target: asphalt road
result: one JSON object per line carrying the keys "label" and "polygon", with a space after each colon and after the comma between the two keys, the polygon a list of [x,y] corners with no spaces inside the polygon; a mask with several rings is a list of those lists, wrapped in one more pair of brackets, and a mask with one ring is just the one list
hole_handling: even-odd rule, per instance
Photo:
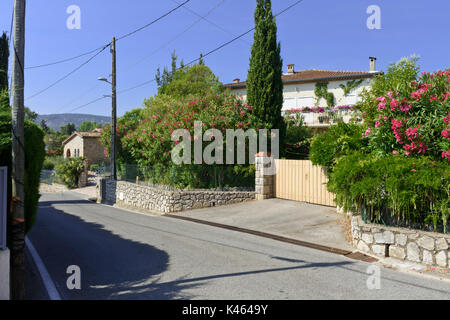
{"label": "asphalt road", "polygon": [[[450,283],[398,272],[388,269],[380,268],[380,289],[368,289],[367,282],[370,276],[367,272],[371,264],[329,253],[255,236],[166,217],[144,215],[101,205],[86,201],[71,193],[43,195],[40,202],[37,222],[29,237],[44,263],[62,299],[211,299],[228,300],[253,299],[450,299]],[[66,284],[68,277],[67,268],[72,265],[79,266],[81,271],[81,290],[69,290]]]}

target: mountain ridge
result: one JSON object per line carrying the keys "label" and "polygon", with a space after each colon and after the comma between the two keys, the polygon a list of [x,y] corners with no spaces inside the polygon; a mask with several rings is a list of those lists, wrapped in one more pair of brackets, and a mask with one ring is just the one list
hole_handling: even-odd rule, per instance
{"label": "mountain ridge", "polygon": [[65,113],[63,114],[56,114],[38,115],[35,121],[40,126],[41,121],[45,120],[48,127],[56,131],[59,131],[61,127],[70,123],[74,123],[78,130],[82,122],[88,121],[92,122],[93,121],[102,125],[104,125],[111,122],[111,117],[103,116],[88,114],[77,114]]}

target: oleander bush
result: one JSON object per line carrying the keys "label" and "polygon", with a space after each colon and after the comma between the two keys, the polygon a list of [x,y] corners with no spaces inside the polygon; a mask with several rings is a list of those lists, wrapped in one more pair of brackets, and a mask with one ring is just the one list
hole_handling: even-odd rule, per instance
{"label": "oleander bush", "polygon": [[331,127],[330,131],[318,136],[313,140],[311,148],[311,159],[313,163],[326,166],[329,177],[328,189],[336,195],[336,203],[344,209],[363,214],[369,221],[444,232],[449,231],[450,167],[450,70],[419,74],[416,58],[402,60],[390,66],[385,74],[377,76],[373,81],[371,90],[363,92],[362,99],[356,106],[362,113],[365,125],[352,128],[342,123]]}

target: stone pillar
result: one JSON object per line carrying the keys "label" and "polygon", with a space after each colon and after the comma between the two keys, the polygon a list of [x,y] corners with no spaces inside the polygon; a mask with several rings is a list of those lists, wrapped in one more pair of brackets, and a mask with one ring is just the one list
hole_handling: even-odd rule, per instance
{"label": "stone pillar", "polygon": [[255,155],[255,195],[256,200],[261,200],[273,198],[275,195],[275,176],[273,168],[274,164],[274,159],[271,155],[267,153],[262,152]]}
{"label": "stone pillar", "polygon": [[87,186],[88,182],[88,163],[85,159],[83,170],[78,180],[78,186],[79,188],[83,188]]}
{"label": "stone pillar", "polygon": [[106,179],[104,178],[98,177],[97,180],[96,188],[97,196],[97,203],[102,203],[105,201],[105,197]]}

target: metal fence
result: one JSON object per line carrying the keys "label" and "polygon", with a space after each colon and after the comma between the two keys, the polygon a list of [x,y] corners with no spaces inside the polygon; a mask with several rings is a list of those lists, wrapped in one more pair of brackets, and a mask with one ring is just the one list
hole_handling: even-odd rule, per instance
{"label": "metal fence", "polygon": [[56,171],[54,170],[42,170],[41,173],[40,178],[40,182],[43,183],[52,184],[58,180],[56,176]]}

